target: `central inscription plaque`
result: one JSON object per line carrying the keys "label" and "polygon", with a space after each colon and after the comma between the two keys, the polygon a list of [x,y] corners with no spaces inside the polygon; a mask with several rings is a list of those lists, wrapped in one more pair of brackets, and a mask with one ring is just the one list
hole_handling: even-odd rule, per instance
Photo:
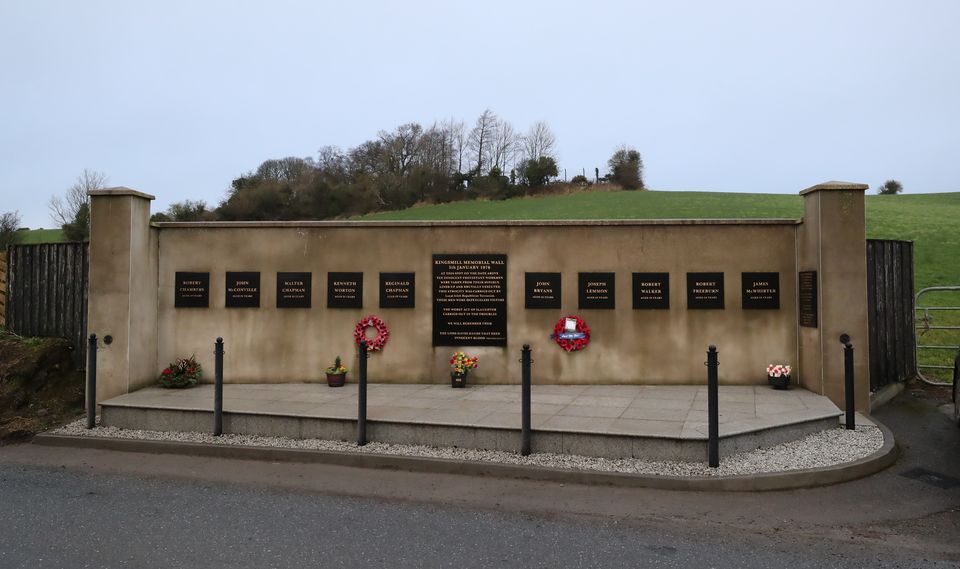
{"label": "central inscription plaque", "polygon": [[239,308],[260,308],[260,272],[226,272],[225,301],[225,306]]}
{"label": "central inscription plaque", "polygon": [[434,254],[433,259],[433,346],[507,346],[506,287],[506,254]]}

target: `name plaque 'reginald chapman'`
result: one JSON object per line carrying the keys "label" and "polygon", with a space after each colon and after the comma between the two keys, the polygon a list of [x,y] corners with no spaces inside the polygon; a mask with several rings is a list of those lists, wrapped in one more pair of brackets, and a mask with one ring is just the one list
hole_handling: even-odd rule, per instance
{"label": "name plaque 'reginald chapman'", "polygon": [[231,308],[260,308],[260,272],[226,272],[225,302],[225,306]]}
{"label": "name plaque 'reginald chapman'", "polygon": [[798,300],[799,322],[800,326],[818,328],[817,286],[817,271],[801,271],[798,275]]}
{"label": "name plaque 'reginald chapman'", "polygon": [[183,307],[190,308],[205,308],[209,307],[209,272],[175,272],[175,302],[174,307],[179,308]]}
{"label": "name plaque 'reginald chapman'", "polygon": [[362,308],[363,288],[363,272],[328,272],[327,286],[327,308]]}
{"label": "name plaque 'reginald chapman'", "polygon": [[780,309],[780,301],[779,272],[743,272],[742,277],[742,309]]}
{"label": "name plaque 'reginald chapman'", "polygon": [[687,273],[687,309],[724,309],[724,274],[720,272],[705,272],[703,273]]}
{"label": "name plaque 'reginald chapman'", "polygon": [[381,308],[415,308],[415,273],[388,273],[380,272],[380,301],[379,303]]}
{"label": "name plaque 'reginald chapman'", "polygon": [[561,272],[526,272],[525,277],[525,309],[561,309]]}
{"label": "name plaque 'reginald chapman'", "polygon": [[277,272],[277,293],[276,304],[277,308],[310,308],[312,304],[312,273],[308,272]]}
{"label": "name plaque 'reginald chapman'", "polygon": [[633,273],[633,309],[670,309],[669,273]]}
{"label": "name plaque 'reginald chapman'", "polygon": [[433,346],[507,346],[506,262],[508,257],[503,254],[435,254],[432,258],[433,294]]}
{"label": "name plaque 'reginald chapman'", "polygon": [[579,309],[615,309],[615,272],[581,272],[578,276],[578,303]]}

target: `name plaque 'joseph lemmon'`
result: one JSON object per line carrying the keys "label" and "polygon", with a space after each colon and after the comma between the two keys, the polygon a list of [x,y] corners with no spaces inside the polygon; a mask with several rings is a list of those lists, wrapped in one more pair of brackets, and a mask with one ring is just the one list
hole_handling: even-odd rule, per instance
{"label": "name plaque 'joseph lemmon'", "polygon": [[506,254],[435,254],[433,258],[433,346],[507,346]]}

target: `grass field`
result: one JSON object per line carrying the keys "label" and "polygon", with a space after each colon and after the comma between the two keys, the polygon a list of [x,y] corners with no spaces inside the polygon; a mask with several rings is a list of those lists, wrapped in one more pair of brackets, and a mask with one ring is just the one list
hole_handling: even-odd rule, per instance
{"label": "grass field", "polygon": [[20,244],[26,244],[52,243],[65,241],[64,235],[61,229],[34,229],[30,230],[25,230],[21,232],[21,237]]}

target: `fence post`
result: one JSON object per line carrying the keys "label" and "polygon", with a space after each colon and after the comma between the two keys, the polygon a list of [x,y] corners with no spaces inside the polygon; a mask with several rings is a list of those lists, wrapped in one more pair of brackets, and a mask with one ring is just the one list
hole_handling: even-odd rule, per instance
{"label": "fence post", "polygon": [[86,409],[87,413],[86,420],[86,429],[93,429],[96,424],[96,400],[97,378],[97,338],[96,334],[90,333],[88,343],[87,381],[86,400]]}
{"label": "fence post", "polygon": [[840,342],[844,344],[844,368],[845,390],[845,407],[846,421],[845,428],[848,430],[855,430],[855,402],[854,379],[854,350],[853,346],[850,342],[850,337],[847,333],[840,336]]}
{"label": "fence post", "polygon": [[367,444],[366,426],[367,410],[367,359],[369,356],[367,350],[367,341],[363,338],[359,344],[359,355],[358,405],[358,413],[357,446],[363,446]]}
{"label": "fence post", "polygon": [[708,349],[706,365],[708,369],[708,426],[709,430],[708,447],[708,462],[710,467],[715,468],[719,466],[718,416],[718,353],[715,345],[710,345]]}
{"label": "fence post", "polygon": [[528,456],[531,451],[531,366],[532,362],[530,345],[524,344],[522,348],[522,355],[521,359],[522,369],[522,387],[521,394],[522,416],[521,451],[521,456]]}
{"label": "fence post", "polygon": [[221,436],[223,432],[223,416],[223,367],[224,345],[222,337],[217,337],[215,344],[215,389],[214,412],[214,436]]}

